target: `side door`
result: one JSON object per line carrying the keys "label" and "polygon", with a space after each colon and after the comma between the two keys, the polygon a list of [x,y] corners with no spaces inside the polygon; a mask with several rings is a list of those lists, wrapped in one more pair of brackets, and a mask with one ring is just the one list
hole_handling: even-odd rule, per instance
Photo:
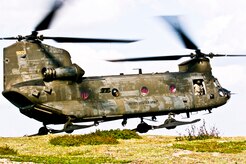
{"label": "side door", "polygon": [[206,107],[208,104],[208,97],[207,93],[206,84],[204,78],[200,77],[198,78],[196,78],[192,79],[192,83],[193,89],[192,87],[193,92],[194,102],[194,107],[199,109],[200,108],[206,108]]}

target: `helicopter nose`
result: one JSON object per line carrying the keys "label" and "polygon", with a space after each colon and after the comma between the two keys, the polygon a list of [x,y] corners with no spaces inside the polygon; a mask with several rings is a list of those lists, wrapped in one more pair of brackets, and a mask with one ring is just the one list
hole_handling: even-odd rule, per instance
{"label": "helicopter nose", "polygon": [[224,94],[224,96],[228,99],[230,99],[231,95],[231,91],[228,90],[224,88],[222,88],[222,90]]}
{"label": "helicopter nose", "polygon": [[230,91],[226,93],[225,96],[225,98],[226,96],[229,100],[231,96],[231,92]]}

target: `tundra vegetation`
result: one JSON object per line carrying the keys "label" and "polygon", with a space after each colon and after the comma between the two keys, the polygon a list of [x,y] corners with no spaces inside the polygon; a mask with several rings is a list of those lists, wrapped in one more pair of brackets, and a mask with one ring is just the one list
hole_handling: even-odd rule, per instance
{"label": "tundra vegetation", "polygon": [[147,135],[140,135],[134,131],[126,130],[121,130],[97,131],[91,134],[77,135],[69,135],[65,134],[28,137],[14,137],[10,138],[4,137],[0,137],[0,163],[15,161],[22,162],[45,163],[197,163],[246,163],[246,137],[220,137],[219,132],[216,128],[206,129],[205,122],[199,129],[192,125],[187,131],[188,135],[181,134],[177,137],[173,136]]}

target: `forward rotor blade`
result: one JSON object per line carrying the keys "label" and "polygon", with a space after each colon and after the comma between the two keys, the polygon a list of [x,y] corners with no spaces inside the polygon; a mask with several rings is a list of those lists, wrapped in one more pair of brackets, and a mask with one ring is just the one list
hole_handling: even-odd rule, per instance
{"label": "forward rotor blade", "polygon": [[229,54],[218,54],[210,53],[208,54],[204,54],[204,56],[212,58],[215,57],[246,57],[246,55],[240,54],[233,54],[235,55]]}
{"label": "forward rotor blade", "polygon": [[177,16],[162,16],[164,17],[160,17],[165,20],[177,34],[179,38],[183,43],[186,48],[189,49],[198,50],[198,47],[197,46],[186,33],[182,28],[180,24],[180,21],[179,21]]}
{"label": "forward rotor blade", "polygon": [[190,57],[190,55],[175,55],[171,56],[160,56],[148,57],[132,58],[120,59],[108,60],[106,61],[115,62],[126,62],[141,61],[155,61],[170,60],[177,60],[183,57]]}
{"label": "forward rotor blade", "polygon": [[112,42],[119,43],[129,43],[139,41],[137,40],[132,40],[116,39],[107,39],[91,38],[81,38],[65,37],[43,37],[43,39],[52,39],[58,42],[62,43],[66,42],[81,43],[114,43]]}
{"label": "forward rotor blade", "polygon": [[51,23],[53,19],[55,14],[59,8],[63,5],[63,1],[61,0],[56,0],[54,5],[51,10],[46,16],[36,27],[34,31],[39,31],[43,30],[48,29],[48,28]]}
{"label": "forward rotor blade", "polygon": [[[246,57],[246,55],[240,54],[231,55],[225,54],[213,54],[212,58],[213,57]],[[209,56],[209,55],[208,54],[208,56]]]}

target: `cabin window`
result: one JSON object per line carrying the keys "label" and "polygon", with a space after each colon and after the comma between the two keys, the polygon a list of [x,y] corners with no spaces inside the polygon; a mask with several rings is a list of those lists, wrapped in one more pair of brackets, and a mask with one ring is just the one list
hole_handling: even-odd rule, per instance
{"label": "cabin window", "polygon": [[149,93],[149,89],[145,86],[143,86],[140,91],[141,91],[141,95],[144,96],[148,94]]}
{"label": "cabin window", "polygon": [[114,97],[118,97],[120,94],[118,90],[119,89],[113,88],[112,90],[112,94]]}
{"label": "cabin window", "polygon": [[80,96],[81,94],[81,98],[84,100],[87,100],[89,97],[89,91],[81,91]]}
{"label": "cabin window", "polygon": [[197,80],[193,80],[194,94],[197,95],[205,95],[205,93],[204,80],[202,79],[195,79]]}
{"label": "cabin window", "polygon": [[173,83],[172,86],[171,84],[169,88],[170,92],[171,93],[175,93],[176,91],[176,87]]}

